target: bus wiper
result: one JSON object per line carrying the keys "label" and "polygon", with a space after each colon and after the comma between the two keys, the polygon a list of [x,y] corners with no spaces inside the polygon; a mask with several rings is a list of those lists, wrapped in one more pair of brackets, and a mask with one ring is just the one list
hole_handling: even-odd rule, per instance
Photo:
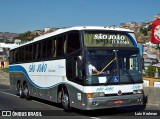
{"label": "bus wiper", "polygon": [[112,62],[116,60],[116,57],[108,63],[100,72],[103,72]]}

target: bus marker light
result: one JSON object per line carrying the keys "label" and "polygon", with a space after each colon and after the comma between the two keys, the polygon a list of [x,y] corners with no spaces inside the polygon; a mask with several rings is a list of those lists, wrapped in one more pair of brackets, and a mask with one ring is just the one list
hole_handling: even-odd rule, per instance
{"label": "bus marker light", "polygon": [[87,93],[87,97],[90,98],[94,97],[93,96],[92,93]]}
{"label": "bus marker light", "polygon": [[96,105],[94,106],[98,105],[98,102],[94,101],[93,103],[92,101],[92,105]]}

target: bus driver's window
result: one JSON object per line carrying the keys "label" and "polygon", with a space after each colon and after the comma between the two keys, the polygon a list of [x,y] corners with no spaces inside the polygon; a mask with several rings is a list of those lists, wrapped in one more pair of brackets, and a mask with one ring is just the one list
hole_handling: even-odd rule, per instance
{"label": "bus driver's window", "polygon": [[84,77],[83,76],[83,60],[82,56],[77,56],[76,61],[76,76],[80,78]]}

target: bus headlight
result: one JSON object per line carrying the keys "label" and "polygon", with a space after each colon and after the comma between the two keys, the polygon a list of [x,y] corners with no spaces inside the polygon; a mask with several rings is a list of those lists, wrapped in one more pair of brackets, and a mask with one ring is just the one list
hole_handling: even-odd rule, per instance
{"label": "bus headlight", "polygon": [[141,90],[135,90],[134,89],[133,94],[143,94],[143,89],[139,89]]}
{"label": "bus headlight", "polygon": [[97,92],[95,93],[87,93],[87,97],[90,98],[100,97],[104,97],[105,95],[105,93],[103,92]]}

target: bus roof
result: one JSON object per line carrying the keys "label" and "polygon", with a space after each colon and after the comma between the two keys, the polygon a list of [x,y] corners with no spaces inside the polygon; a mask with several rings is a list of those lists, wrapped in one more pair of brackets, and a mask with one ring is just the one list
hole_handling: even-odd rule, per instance
{"label": "bus roof", "polygon": [[[77,30],[103,30],[118,31],[131,32],[135,32],[133,31],[128,29],[117,27],[102,26],[75,26],[77,27],[72,27],[62,28],[50,33],[48,33],[44,35],[39,36],[33,39],[33,41],[28,42],[18,46],[19,47],[32,43],[43,39],[51,37],[56,35],[70,31]],[[15,47],[12,49],[16,48],[18,47]]]}

